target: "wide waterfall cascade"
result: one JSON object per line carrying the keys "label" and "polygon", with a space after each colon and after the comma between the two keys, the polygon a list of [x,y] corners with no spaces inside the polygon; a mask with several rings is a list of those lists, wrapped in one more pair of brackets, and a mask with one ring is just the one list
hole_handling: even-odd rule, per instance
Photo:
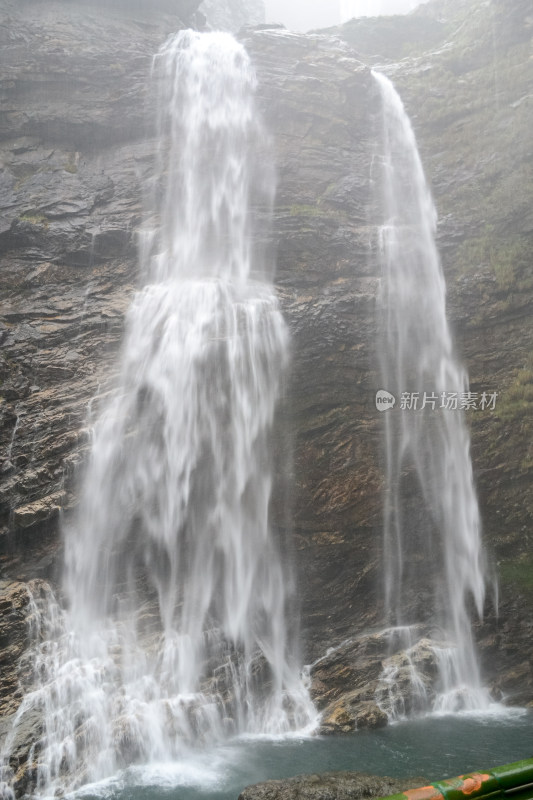
{"label": "wide waterfall cascade", "polygon": [[[386,486],[384,513],[384,573],[386,614],[390,625],[391,649],[408,654],[402,673],[414,698],[411,711],[481,709],[491,703],[488,693],[482,686],[471,626],[471,610],[482,616],[486,590],[485,563],[480,532],[480,517],[472,470],[469,435],[460,403],[454,408],[453,398],[466,398],[469,388],[467,375],[455,357],[446,313],[445,282],[435,241],[437,214],[425,177],[411,123],[391,80],[378,73],[373,73],[382,97],[384,148],[379,181],[384,215],[379,244],[382,268],[380,361],[383,388],[396,397],[396,407],[385,412]],[[419,660],[417,623],[423,621],[432,624],[434,668],[439,674],[435,692],[430,692],[416,665]],[[393,661],[385,667],[379,697],[391,717],[403,716],[405,710],[395,687],[399,665]]]}
{"label": "wide waterfall cascade", "polygon": [[37,791],[48,794],[109,776],[128,764],[187,758],[191,750],[241,734],[281,735],[312,730],[317,716],[301,677],[294,648],[291,612],[294,589],[282,543],[276,539],[268,521],[273,479],[270,437],[288,351],[288,334],[271,281],[271,267],[255,236],[251,209],[252,187],[266,225],[273,198],[273,173],[254,103],[255,77],[245,49],[228,34],[183,32],[168,40],[154,61],[154,83],[160,87],[159,114],[160,151],[149,193],[151,200],[140,252],[145,286],[135,295],[129,312],[118,387],[97,423],[77,514],[65,535],[65,593],[69,612],[63,613],[52,596],[35,603],[41,627],[34,655],[39,687],[25,697],[18,719],[36,708],[44,713],[44,731],[31,756],[37,763]]}

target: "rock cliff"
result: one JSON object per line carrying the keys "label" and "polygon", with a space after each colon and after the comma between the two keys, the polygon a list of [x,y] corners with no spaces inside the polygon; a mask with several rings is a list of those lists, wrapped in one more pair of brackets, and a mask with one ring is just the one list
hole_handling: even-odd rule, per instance
{"label": "rock cliff", "polygon": [[[314,692],[331,730],[351,730],[357,725],[383,723],[374,701],[377,670],[386,654],[381,643],[365,633],[381,621],[380,595],[382,476],[380,453],[381,422],[373,404],[378,381],[375,353],[375,304],[380,274],[371,243],[375,237],[369,171],[378,137],[379,98],[367,64],[378,65],[395,80],[411,114],[441,216],[439,240],[449,287],[449,311],[473,390],[499,392],[496,411],[472,414],[473,455],[488,548],[500,568],[501,612],[498,620],[491,605],[485,625],[478,629],[485,673],[493,688],[515,702],[533,703],[533,667],[527,655],[533,606],[533,564],[530,553],[531,520],[533,368],[531,169],[531,17],[526,3],[435,0],[391,29],[387,19],[352,23],[329,35],[298,36],[282,30],[243,33],[259,75],[259,101],[277,152],[278,187],[272,243],[277,253],[277,285],[293,338],[292,370],[279,420],[279,452],[290,430],[295,456],[279,477],[293,476],[288,515],[280,479],[273,510],[278,528],[293,540],[301,597],[303,655],[306,663],[320,658],[313,671]],[[126,308],[137,279],[136,236],[142,216],[142,186],[154,157],[153,100],[146,88],[152,55],[169,32],[194,22],[197,2],[159,2],[156,15],[140,0],[129,9],[60,1],[0,0],[0,161],[1,314],[0,319],[0,564],[0,609],[7,609],[0,634],[10,669],[2,672],[0,710],[7,720],[21,699],[13,665],[23,654],[32,616],[27,583],[37,579],[58,580],[60,571],[60,518],[76,504],[76,483],[87,450],[91,420],[112,385]]]}

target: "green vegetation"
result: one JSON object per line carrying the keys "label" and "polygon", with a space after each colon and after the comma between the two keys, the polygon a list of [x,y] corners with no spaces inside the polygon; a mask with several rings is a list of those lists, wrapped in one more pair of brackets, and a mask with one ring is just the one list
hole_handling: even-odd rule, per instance
{"label": "green vegetation", "polygon": [[69,153],[67,161],[63,166],[63,170],[72,174],[76,174],[78,172],[77,159],[77,153]]}
{"label": "green vegetation", "polygon": [[360,18],[349,21],[339,29],[340,35],[360,54],[365,57],[382,56],[392,59],[400,59],[410,55],[416,55],[430,48],[438,47],[445,39],[447,31],[447,26],[438,20],[427,17],[409,16],[395,16],[378,18]]}
{"label": "green vegetation", "polygon": [[313,216],[315,217],[324,215],[325,212],[316,205],[299,205],[295,204],[295,205],[290,206],[289,211],[290,215],[298,217],[303,216]]}
{"label": "green vegetation", "polygon": [[533,366],[529,365],[524,368],[519,370],[513,382],[502,396],[501,400],[498,406],[498,413],[501,419],[517,421],[517,419],[522,418],[528,430],[533,431]]}
{"label": "green vegetation", "polygon": [[459,248],[457,254],[457,263],[461,265],[461,272],[488,267],[494,273],[499,289],[519,291],[532,288],[533,284],[533,243],[524,235],[511,238],[500,238],[496,232],[493,225],[486,225],[482,235],[466,240]]}
{"label": "green vegetation", "polygon": [[17,180],[14,184],[13,189],[15,192],[19,192],[26,182],[34,176],[42,172],[44,170],[38,165],[21,163],[23,164],[11,163],[8,167]]}
{"label": "green vegetation", "polygon": [[19,219],[23,222],[27,222],[33,225],[48,228],[49,226],[49,221],[44,215],[35,213],[28,212],[21,215]]}
{"label": "green vegetation", "polygon": [[320,200],[316,204],[312,205],[308,204],[295,204],[282,209],[292,217],[298,218],[331,219],[335,219],[339,220],[348,216],[345,210],[339,208],[335,208],[325,202],[323,205]]}
{"label": "green vegetation", "polygon": [[499,569],[499,576],[502,583],[516,588],[518,590],[533,595],[533,557],[527,557],[517,561],[501,563]]}
{"label": "green vegetation", "polygon": [[497,410],[498,417],[504,425],[505,432],[502,440],[495,440],[489,450],[500,457],[507,452],[514,462],[519,467],[518,472],[523,474],[533,469],[533,354],[524,366],[517,371],[512,382],[498,399]]}

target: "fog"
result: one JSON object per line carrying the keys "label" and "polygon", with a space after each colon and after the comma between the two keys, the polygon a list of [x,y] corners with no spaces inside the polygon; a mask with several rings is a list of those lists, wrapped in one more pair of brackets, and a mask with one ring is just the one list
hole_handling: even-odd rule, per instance
{"label": "fog", "polygon": [[407,13],[420,4],[421,0],[340,0],[340,17],[343,22],[354,17],[372,16],[402,14]]}
{"label": "fog", "polygon": [[311,29],[332,26],[356,16],[372,16],[384,14],[407,13],[419,4],[421,0],[336,0],[282,0],[265,0],[267,22],[279,22],[284,24],[290,29],[298,31],[306,31]]}
{"label": "fog", "polygon": [[305,31],[310,29],[337,25],[341,21],[339,4],[332,0],[265,0],[267,22],[278,22],[282,23],[292,30]]}

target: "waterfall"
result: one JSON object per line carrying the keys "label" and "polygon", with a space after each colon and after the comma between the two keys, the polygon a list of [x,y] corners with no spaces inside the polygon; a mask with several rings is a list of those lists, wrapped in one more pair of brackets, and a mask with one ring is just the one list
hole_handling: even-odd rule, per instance
{"label": "waterfall", "polygon": [[[471,608],[481,617],[485,598],[485,566],[480,533],[480,519],[470,456],[470,440],[461,406],[468,397],[468,377],[455,356],[446,315],[445,284],[435,240],[436,212],[424,174],[412,126],[394,86],[384,75],[373,73],[382,97],[384,150],[380,177],[384,222],[380,230],[380,254],[382,266],[381,318],[382,330],[380,353],[383,388],[396,398],[396,408],[385,411],[386,489],[384,512],[384,572],[386,613],[394,645],[407,653],[414,707],[452,712],[463,709],[483,709],[489,704],[489,696],[482,686],[471,626]],[[416,622],[430,623],[436,681],[435,692],[426,696],[427,682],[421,681],[414,666],[419,635]],[[380,695],[390,716],[401,715],[391,687],[394,663],[385,668]]]}
{"label": "waterfall", "polygon": [[274,474],[270,438],[288,352],[288,334],[271,281],[272,267],[262,246],[273,199],[273,168],[254,104],[255,76],[245,49],[228,34],[185,31],[168,40],[154,60],[153,83],[159,93],[159,148],[140,248],[143,282],[129,309],[118,385],[96,424],[78,510],[65,533],[65,614],[52,596],[35,605],[40,627],[34,657],[39,686],[24,699],[17,719],[37,708],[44,714],[43,735],[32,752],[38,793],[51,794],[111,775],[128,764],[185,759],[195,749],[241,734],[281,734],[314,726],[315,713],[301,678],[293,643],[291,578],[283,545],[268,522]]}

